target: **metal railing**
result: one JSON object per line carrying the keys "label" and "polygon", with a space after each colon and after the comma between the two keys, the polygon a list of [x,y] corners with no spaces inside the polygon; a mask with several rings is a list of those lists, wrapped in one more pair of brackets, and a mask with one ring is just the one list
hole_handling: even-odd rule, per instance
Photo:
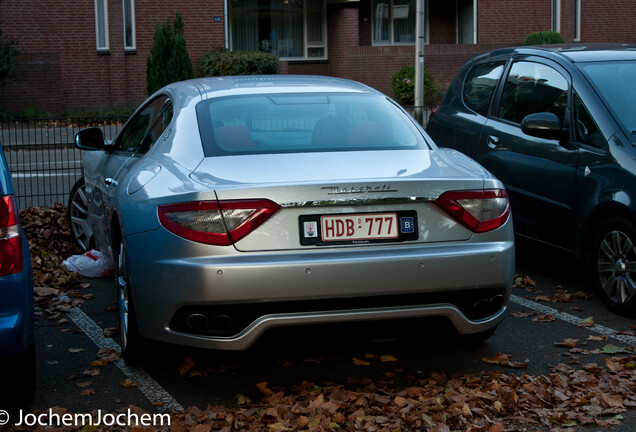
{"label": "metal railing", "polygon": [[50,206],[56,202],[66,203],[70,192],[77,179],[82,176],[80,151],[74,148],[74,135],[84,127],[95,126],[102,128],[107,139],[115,138],[127,118],[116,118],[81,118],[26,120],[0,120],[0,142],[11,173],[15,193],[21,209],[33,206]]}
{"label": "metal railing", "polygon": [[[74,138],[76,133],[83,128],[94,126],[102,128],[106,140],[113,139],[120,130],[127,119],[123,117],[110,117],[106,118],[80,118],[25,120],[0,120],[0,142],[9,166],[16,196],[21,209],[33,206],[50,206],[57,202],[66,203],[73,185],[82,175],[81,152],[74,147]],[[416,118],[420,118],[425,127],[434,106],[424,106],[422,107],[406,107],[407,111]]]}

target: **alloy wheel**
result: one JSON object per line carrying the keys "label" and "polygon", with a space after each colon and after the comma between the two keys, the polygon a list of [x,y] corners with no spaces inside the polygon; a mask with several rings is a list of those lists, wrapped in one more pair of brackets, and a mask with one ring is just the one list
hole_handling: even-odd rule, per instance
{"label": "alloy wheel", "polygon": [[119,251],[117,259],[117,277],[116,281],[117,285],[118,309],[119,313],[119,321],[121,345],[122,351],[125,351],[128,346],[129,328],[129,289],[126,271],[125,250],[123,240],[119,246]]}
{"label": "alloy wheel", "polygon": [[73,189],[69,203],[69,220],[72,233],[75,240],[78,245],[83,251],[87,251],[90,247],[90,243],[93,235],[92,229],[88,221],[88,202],[85,189],[85,185],[83,181],[80,181]]}
{"label": "alloy wheel", "polygon": [[608,232],[602,239],[598,248],[597,261],[597,268],[600,285],[607,299],[617,306],[623,305],[627,303],[633,298],[636,291],[636,283],[632,277],[636,277],[636,249],[631,238],[621,230],[615,229]]}

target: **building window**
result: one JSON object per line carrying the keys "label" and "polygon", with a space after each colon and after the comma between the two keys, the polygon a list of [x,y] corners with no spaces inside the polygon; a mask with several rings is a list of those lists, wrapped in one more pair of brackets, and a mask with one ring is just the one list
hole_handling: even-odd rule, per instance
{"label": "building window", "polygon": [[123,0],[122,3],[123,8],[124,30],[124,41],[126,50],[136,50],[135,29],[135,19],[134,4],[134,0]]}
{"label": "building window", "polygon": [[552,0],[552,31],[556,32],[560,32],[560,0]]}
{"label": "building window", "polygon": [[108,28],[108,23],[107,0],[95,0],[95,8],[96,30],[96,46],[98,51],[105,51],[109,49]]}
{"label": "building window", "polygon": [[475,36],[475,16],[476,0],[457,0],[457,42],[460,44],[472,44],[476,43]]}
{"label": "building window", "polygon": [[326,2],[313,0],[231,0],[230,4],[231,48],[235,52],[241,50],[270,52],[284,59],[327,59],[326,22]]}
{"label": "building window", "polygon": [[[415,30],[416,0],[372,0],[372,12],[373,44],[411,44],[415,43]],[[428,14],[426,14],[426,20],[428,20]]]}
{"label": "building window", "polygon": [[581,42],[581,0],[574,0],[574,42]]}

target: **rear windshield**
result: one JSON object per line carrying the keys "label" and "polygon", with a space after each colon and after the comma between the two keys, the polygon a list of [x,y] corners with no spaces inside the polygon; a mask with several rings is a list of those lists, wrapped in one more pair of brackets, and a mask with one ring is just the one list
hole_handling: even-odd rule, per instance
{"label": "rear windshield", "polygon": [[600,62],[580,64],[579,66],[587,77],[609,110],[620,125],[634,140],[636,133],[636,92],[636,61],[617,61],[615,62]]}
{"label": "rear windshield", "polygon": [[201,101],[197,107],[199,126],[206,156],[237,154],[333,151],[426,148],[426,144],[411,118],[382,96],[338,93],[312,93],[308,94],[278,94],[225,97]]}

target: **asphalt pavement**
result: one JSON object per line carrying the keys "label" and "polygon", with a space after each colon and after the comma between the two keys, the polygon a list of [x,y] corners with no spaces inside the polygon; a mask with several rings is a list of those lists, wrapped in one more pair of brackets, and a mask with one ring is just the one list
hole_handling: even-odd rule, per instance
{"label": "asphalt pavement", "polygon": [[[588,285],[585,270],[577,266],[568,255],[522,242],[518,244],[517,268],[522,286],[514,288],[508,315],[491,338],[481,343],[472,343],[459,337],[436,321],[414,321],[397,324],[377,323],[309,328],[271,332],[250,350],[242,352],[218,352],[163,345],[152,347],[142,368],[131,368],[121,360],[95,367],[101,349],[118,350],[118,336],[109,337],[117,325],[114,286],[112,279],[89,279],[91,286],[81,292],[89,295],[82,308],[71,311],[61,323],[39,315],[35,329],[38,361],[38,384],[34,408],[41,411],[56,406],[80,413],[96,410],[115,412],[132,404],[151,413],[197,406],[203,409],[210,405],[236,406],[240,399],[260,400],[262,396],[256,384],[268,382],[270,387],[290,391],[305,380],[319,385],[351,383],[369,378],[383,385],[406,386],[416,377],[426,377],[439,371],[450,375],[502,370],[502,366],[486,364],[482,359],[502,353],[510,355],[513,361],[527,363],[524,369],[503,369],[509,374],[550,375],[551,367],[563,363],[575,366],[592,363],[602,364],[607,354],[599,353],[610,345],[630,354],[636,342],[633,332],[636,319],[609,313]],[[604,430],[636,431],[636,416],[627,411],[621,424]],[[554,344],[569,339],[578,339],[579,352],[572,353]],[[377,359],[384,355],[396,360],[389,363],[373,360],[364,366],[359,365],[352,359]],[[572,302],[545,301],[565,294],[573,294]],[[187,361],[194,365],[182,376]],[[542,319],[551,314],[555,320]]]}

